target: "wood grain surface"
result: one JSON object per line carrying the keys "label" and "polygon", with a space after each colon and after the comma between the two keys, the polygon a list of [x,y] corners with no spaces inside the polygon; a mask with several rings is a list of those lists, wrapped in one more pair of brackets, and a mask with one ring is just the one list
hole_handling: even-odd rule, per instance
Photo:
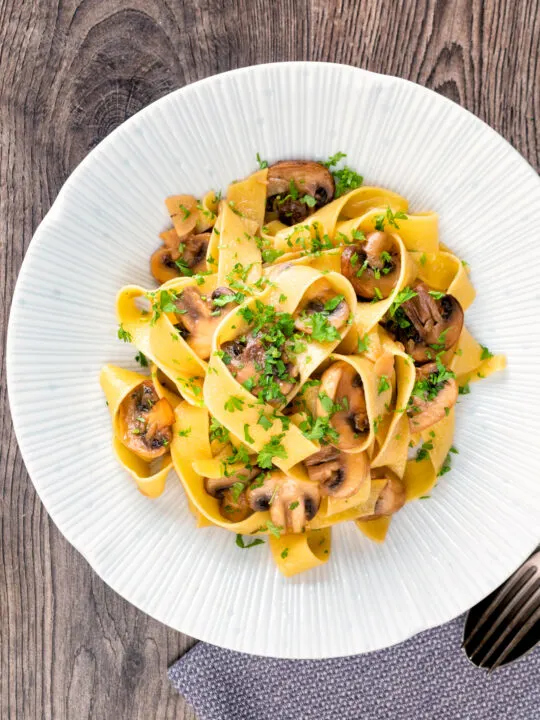
{"label": "wood grain surface", "polygon": [[[0,332],[5,336],[11,298],[20,265],[34,231],[73,168],[109,132],[142,107],[174,89],[211,74],[256,63],[302,59],[346,63],[407,78],[440,92],[474,112],[508,139],[538,171],[540,164],[540,0],[125,0],[0,0]],[[148,618],[108,589],[53,525],[33,488],[17,448],[9,413],[2,342],[0,346],[0,609],[0,719],[5,720],[112,720],[195,718],[183,699],[168,687],[166,665],[196,642]]]}

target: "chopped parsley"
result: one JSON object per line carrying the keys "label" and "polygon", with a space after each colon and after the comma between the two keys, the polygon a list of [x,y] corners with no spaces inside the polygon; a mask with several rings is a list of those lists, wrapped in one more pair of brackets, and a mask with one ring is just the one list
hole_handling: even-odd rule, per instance
{"label": "chopped parsley", "polygon": [[209,436],[211,441],[215,440],[223,444],[229,441],[229,432],[216,418],[212,417],[210,421]]}
{"label": "chopped parsley", "polygon": [[244,405],[244,400],[236,395],[231,395],[228,399],[224,404],[224,409],[229,412],[234,412],[237,410],[242,410]]}
{"label": "chopped parsley", "polygon": [[481,345],[481,352],[480,359],[481,361],[489,359],[493,357],[493,355],[486,346]]}
{"label": "chopped parsley", "polygon": [[184,314],[175,304],[178,296],[173,290],[162,290],[154,293],[148,293],[148,297],[151,302],[153,314],[150,323],[152,326],[160,318],[163,312],[168,313]]}
{"label": "chopped parsley", "polygon": [[217,297],[212,300],[213,304],[219,307],[222,307],[232,302],[240,304],[244,301],[245,295],[241,292],[237,292],[234,294],[224,294]]}
{"label": "chopped parsley", "polygon": [[339,152],[329,157],[328,161],[321,163],[332,172],[335,184],[335,198],[342,196],[348,192],[361,186],[363,182],[363,177],[346,165],[339,169],[333,169],[340,161],[346,157],[346,153]]}
{"label": "chopped parsley", "polygon": [[262,250],[262,258],[263,262],[269,264],[274,263],[277,258],[281,257],[284,253],[284,251],[271,248],[267,248]]}
{"label": "chopped parsley", "polygon": [[329,322],[327,315],[322,312],[313,312],[306,321],[311,327],[312,331],[311,335],[314,340],[318,342],[330,342],[341,339],[341,336],[337,329]]}
{"label": "chopped parsley", "polygon": [[446,296],[446,293],[437,291],[430,290],[429,292],[428,290],[428,294],[435,298],[433,299],[439,300]]}
{"label": "chopped parsley", "polygon": [[357,352],[360,353],[366,352],[368,350],[370,341],[369,337],[366,333],[363,337],[359,337],[358,339]]}
{"label": "chopped parsley", "polygon": [[258,151],[256,154],[256,159],[260,169],[264,169],[268,168],[268,162],[262,159]]}
{"label": "chopped parsley", "polygon": [[459,395],[466,395],[471,393],[469,381],[468,383],[468,380],[464,385],[459,387],[458,390]]}
{"label": "chopped parsley", "polygon": [[271,437],[270,441],[263,445],[257,456],[257,464],[264,469],[271,469],[273,458],[275,457],[283,459],[287,459],[288,456],[285,448],[281,442],[285,436],[285,432],[281,434],[272,436]]}
{"label": "chopped parsley", "polygon": [[124,329],[123,324],[120,324],[118,328],[117,335],[118,339],[119,339],[125,342],[132,342],[133,338],[130,332]]}
{"label": "chopped parsley", "polygon": [[451,470],[451,454],[458,454],[458,450],[453,446],[452,446],[449,451],[437,475],[441,476],[445,474]]}
{"label": "chopped parsley", "polygon": [[254,547],[258,545],[265,544],[263,539],[257,538],[246,544],[241,534],[237,534],[235,544],[239,547],[243,549],[248,549]]}
{"label": "chopped parsley", "polygon": [[258,419],[258,424],[262,426],[265,430],[269,430],[272,426],[273,422],[263,413],[262,412]]}
{"label": "chopped parsley", "polygon": [[183,214],[183,219],[186,220],[191,214],[191,212],[185,205],[181,204],[180,203],[179,207]]}
{"label": "chopped parsley", "polygon": [[378,387],[378,395],[379,395],[386,391],[390,389],[390,384],[387,376],[382,374],[379,378]]}
{"label": "chopped parsley", "polygon": [[429,457],[429,452],[434,449],[433,442],[430,440],[423,443],[417,452],[416,457],[416,462],[420,462],[425,459]]}
{"label": "chopped parsley", "polygon": [[397,294],[389,310],[389,314],[392,319],[396,315],[396,311],[400,308],[402,304],[408,301],[417,296],[417,293],[407,286]]}
{"label": "chopped parsley", "polygon": [[140,351],[139,351],[135,357],[135,359],[141,366],[142,367],[148,367],[148,360],[144,354]]}
{"label": "chopped parsley", "polygon": [[190,427],[187,428],[179,431],[177,433],[179,437],[185,437],[185,438],[189,437],[192,431],[192,428]]}
{"label": "chopped parsley", "polygon": [[384,231],[385,222],[392,226],[396,229],[399,229],[399,226],[396,221],[399,219],[402,220],[408,219],[408,216],[402,211],[397,211],[395,214],[388,205],[386,213],[375,216],[375,229],[378,231]]}
{"label": "chopped parsley", "polygon": [[281,557],[282,559],[286,559],[287,558],[289,553],[289,549],[288,548],[284,548],[284,549],[281,553]]}
{"label": "chopped parsley", "polygon": [[238,481],[233,483],[230,489],[232,498],[235,503],[237,503],[239,499],[240,495],[241,495],[245,488],[245,483]]}
{"label": "chopped parsley", "polygon": [[252,436],[250,435],[249,430],[249,424],[245,423],[247,424],[244,424],[244,433],[245,441],[252,444],[255,442]]}
{"label": "chopped parsley", "polygon": [[270,534],[277,538],[281,537],[281,532],[283,528],[280,526],[276,526],[271,520],[267,520],[266,528]]}

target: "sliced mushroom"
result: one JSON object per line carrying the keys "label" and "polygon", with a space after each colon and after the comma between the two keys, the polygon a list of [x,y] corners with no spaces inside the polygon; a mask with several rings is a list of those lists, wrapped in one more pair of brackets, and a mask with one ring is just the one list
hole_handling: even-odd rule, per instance
{"label": "sliced mushroom", "polygon": [[460,336],[463,324],[464,314],[461,306],[457,299],[447,294],[439,298],[437,292],[435,297],[431,294],[429,288],[425,284],[420,282],[412,288],[417,295],[401,305],[409,325],[404,327],[405,323],[389,322],[389,328],[404,345],[406,352],[419,364],[433,360],[438,352],[448,350],[456,344]]}
{"label": "sliced mushroom", "polygon": [[231,490],[225,490],[220,501],[220,513],[224,517],[232,522],[239,522],[244,520],[252,514],[252,511],[247,502],[246,493],[242,492],[237,495]]}
{"label": "sliced mushroom", "polygon": [[402,508],[406,500],[406,494],[404,486],[396,474],[387,468],[378,468],[371,470],[371,475],[372,479],[386,479],[387,482],[380,494],[375,506],[373,514],[369,516],[364,516],[360,519],[365,520],[375,519],[379,517],[392,515]]}
{"label": "sliced mushroom", "polygon": [[[274,374],[266,372],[268,370],[266,357],[268,350],[260,339],[250,334],[239,339],[224,343],[221,347],[228,357],[228,369],[240,385],[253,380],[250,390],[256,397],[263,388],[266,378],[277,382],[281,396],[287,396],[295,386],[299,372],[297,365],[289,361],[286,352],[282,352],[283,366],[285,370],[284,377],[277,376],[278,364],[270,364],[270,369]],[[267,398],[269,404],[277,405],[281,404],[283,397]]]}
{"label": "sliced mushroom", "polygon": [[169,445],[172,438],[172,426],[175,420],[174,411],[166,398],[159,399],[151,381],[144,381],[130,392],[120,404],[118,417],[120,438],[123,444],[147,462],[162,456],[169,450]]}
{"label": "sliced mushroom", "polygon": [[[330,202],[334,198],[335,187],[332,175],[324,165],[310,161],[281,161],[271,166],[268,171],[267,200],[267,212],[276,212],[280,221],[287,225],[292,225],[302,221],[318,208]],[[303,199],[308,196],[314,200],[307,202]]]}
{"label": "sliced mushroom", "polygon": [[329,324],[339,330],[347,322],[350,312],[349,304],[343,298],[335,305],[334,301],[338,296],[336,292],[326,280],[322,280],[315,283],[306,291],[299,306],[294,315],[295,319],[295,327],[301,332],[312,335],[313,329],[311,316],[316,313],[323,313],[327,319]]}
{"label": "sliced mushroom", "polygon": [[165,244],[151,255],[151,272],[155,279],[160,283],[179,276],[199,273],[207,271],[206,254],[211,233],[190,234],[180,239],[175,230],[171,229],[160,234]]}
{"label": "sliced mushroom", "polygon": [[240,483],[246,487],[260,472],[260,468],[254,467],[252,468],[245,468],[232,475],[218,478],[205,478],[204,485],[206,492],[220,501],[220,512],[226,518],[234,522],[238,522],[246,518],[252,513],[247,501],[245,490],[241,490],[237,484]]}
{"label": "sliced mushroom", "polygon": [[195,286],[188,286],[183,289],[174,302],[177,309],[177,326],[187,343],[200,358],[205,360],[210,358],[213,335],[219,323],[234,307],[231,303],[221,306],[217,306],[213,303],[216,298],[226,294],[235,295],[229,288],[216,288],[209,298],[204,298]]}
{"label": "sliced mushroom", "polygon": [[319,484],[321,494],[343,499],[356,494],[367,478],[369,471],[369,462],[365,453],[345,453],[332,446],[325,446],[320,451],[309,457],[304,461],[310,480]]}
{"label": "sliced mushroom", "polygon": [[[355,449],[365,438],[369,430],[369,420],[362,381],[359,375],[352,366],[344,361],[338,361],[329,366],[321,376],[320,396],[327,395],[339,409],[331,415],[330,423],[339,436],[339,440],[332,444],[343,450]],[[317,407],[317,416],[323,416],[328,415],[319,396]]]}
{"label": "sliced mushroom", "polygon": [[366,299],[380,299],[388,297],[395,287],[400,275],[401,264],[398,246],[392,236],[385,232],[378,231],[369,234],[364,245],[351,245],[344,249],[341,258],[341,273],[348,278],[358,297]]}
{"label": "sliced mushroom", "polygon": [[437,363],[429,363],[416,368],[416,378],[415,393],[411,397],[407,411],[410,430],[414,433],[422,432],[444,418],[455,404],[458,397],[458,384],[455,378],[451,377],[447,379],[442,383],[437,383],[438,373]]}
{"label": "sliced mushroom", "polygon": [[272,471],[265,478],[261,485],[257,483],[247,490],[247,501],[252,509],[259,512],[269,510],[272,522],[285,533],[300,533],[305,528],[307,523],[315,517],[320,505],[320,494],[318,486],[314,483],[293,478],[279,471]]}
{"label": "sliced mushroom", "polygon": [[151,273],[158,283],[162,284],[181,275],[178,267],[172,258],[170,250],[166,247],[162,246],[151,255],[150,264]]}

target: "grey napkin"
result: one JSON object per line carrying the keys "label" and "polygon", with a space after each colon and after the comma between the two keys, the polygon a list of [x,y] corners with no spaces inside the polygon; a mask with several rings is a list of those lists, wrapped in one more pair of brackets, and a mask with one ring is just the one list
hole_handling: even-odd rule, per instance
{"label": "grey napkin", "polygon": [[186,698],[201,720],[540,720],[540,653],[537,649],[518,662],[489,675],[471,665],[460,648],[464,618],[461,617],[443,626],[425,632],[395,647],[368,654],[328,660],[282,660],[242,654],[200,643],[169,668],[169,678],[175,688]]}

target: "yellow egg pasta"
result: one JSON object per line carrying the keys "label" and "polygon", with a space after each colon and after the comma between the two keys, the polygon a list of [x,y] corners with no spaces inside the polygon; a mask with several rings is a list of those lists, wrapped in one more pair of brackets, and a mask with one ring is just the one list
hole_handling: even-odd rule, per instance
{"label": "yellow egg pasta", "polygon": [[464,323],[464,314],[476,298],[468,268],[439,238],[437,213],[410,211],[407,199],[384,187],[365,186],[339,153],[326,163],[305,160],[277,162],[231,184],[225,195],[210,190],[202,198],[179,194],[164,201],[173,226],[160,233],[163,245],[151,255],[150,269],[159,286],[152,289],[129,284],[119,290],[116,305],[120,339],[133,345],[143,369],[137,373],[107,364],[99,377],[111,414],[114,454],[145,496],[158,497],[172,467],[180,480],[197,527],[216,527],[233,533],[240,552],[267,544],[278,570],[286,577],[324,565],[331,555],[331,526],[352,521],[365,538],[382,543],[391,528],[391,518],[408,502],[429,498],[439,478],[450,471],[457,399],[470,393],[470,383],[505,368],[505,360],[476,341]]}

